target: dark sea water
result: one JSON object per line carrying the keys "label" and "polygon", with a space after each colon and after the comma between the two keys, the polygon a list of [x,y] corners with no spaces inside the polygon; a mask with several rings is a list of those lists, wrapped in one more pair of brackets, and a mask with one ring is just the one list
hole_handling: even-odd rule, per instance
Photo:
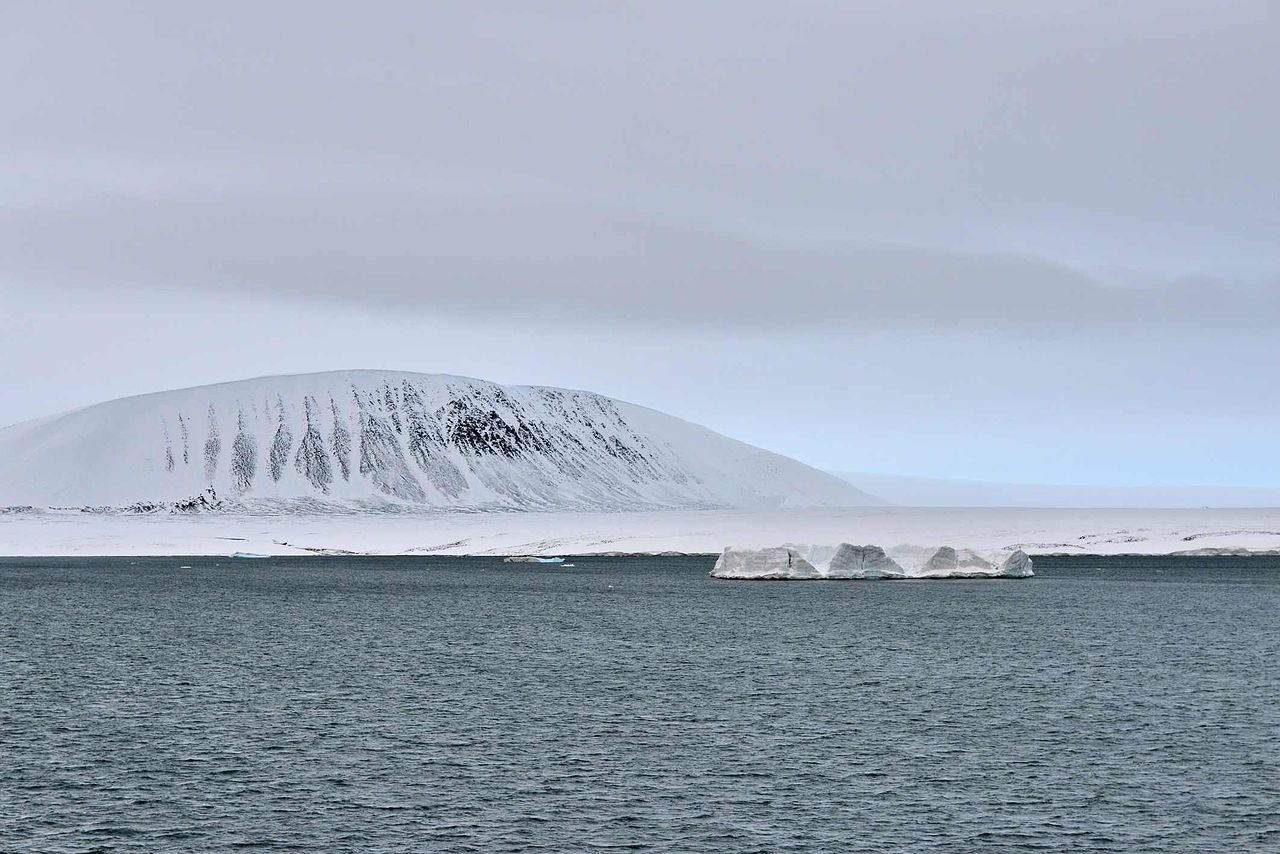
{"label": "dark sea water", "polygon": [[502,564],[494,559],[164,559],[0,559],[0,851],[542,851],[635,850],[710,852],[871,851],[1280,851],[1280,559],[1039,559],[1036,579],[1020,581],[765,583],[712,581],[709,559],[582,559],[574,569]]}

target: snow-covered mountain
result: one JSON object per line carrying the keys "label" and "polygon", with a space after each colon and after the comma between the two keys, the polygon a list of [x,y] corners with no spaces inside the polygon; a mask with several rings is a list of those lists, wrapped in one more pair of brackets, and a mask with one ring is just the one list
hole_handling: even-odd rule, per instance
{"label": "snow-covered mountain", "polygon": [[410,507],[468,509],[590,510],[858,506],[879,502],[839,478],[660,412],[583,391],[501,385],[462,377],[382,371],[350,371],[260,378],[124,398],[0,430],[0,505],[125,505],[137,502],[174,502],[213,491],[221,502],[246,506]]}

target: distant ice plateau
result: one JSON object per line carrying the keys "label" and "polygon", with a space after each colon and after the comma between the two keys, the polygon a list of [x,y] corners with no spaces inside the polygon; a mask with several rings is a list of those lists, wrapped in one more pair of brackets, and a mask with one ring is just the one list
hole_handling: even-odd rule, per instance
{"label": "distant ice plateau", "polygon": [[1023,550],[983,551],[947,546],[923,546],[899,545],[887,551],[879,546],[842,543],[836,545],[789,545],[761,548],[725,548],[710,574],[714,578],[741,580],[843,580],[1028,578],[1033,576],[1032,561]]}

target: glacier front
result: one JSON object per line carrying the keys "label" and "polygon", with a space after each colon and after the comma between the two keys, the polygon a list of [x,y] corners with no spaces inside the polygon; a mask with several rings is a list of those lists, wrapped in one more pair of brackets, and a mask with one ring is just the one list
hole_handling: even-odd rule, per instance
{"label": "glacier front", "polygon": [[747,580],[939,579],[966,578],[1026,578],[1034,576],[1031,558],[1021,550],[977,550],[947,546],[927,546],[901,545],[886,550],[879,546],[842,543],[836,545],[805,545],[793,544],[757,549],[726,547],[710,574],[714,578]]}

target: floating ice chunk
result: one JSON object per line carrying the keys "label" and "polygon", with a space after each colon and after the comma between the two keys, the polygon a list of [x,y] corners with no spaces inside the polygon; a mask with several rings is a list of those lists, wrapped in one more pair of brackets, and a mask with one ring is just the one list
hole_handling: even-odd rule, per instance
{"label": "floating ice chunk", "polygon": [[1020,551],[981,551],[943,546],[923,546],[901,545],[886,551],[879,546],[842,543],[838,545],[788,545],[759,549],[726,548],[710,574],[716,578],[790,580],[858,579],[1024,578],[1033,576],[1030,557]]}
{"label": "floating ice chunk", "polygon": [[945,578],[1032,577],[1031,559],[1021,550],[1007,551],[983,551],[968,549],[958,549],[948,546],[922,546],[901,545],[890,549],[888,554],[902,566],[908,578]]}
{"label": "floating ice chunk", "polygon": [[1024,578],[1033,577],[1032,560],[1026,553],[1019,549],[1008,553],[1000,564],[999,575],[1008,578]]}
{"label": "floating ice chunk", "polygon": [[761,549],[744,549],[726,548],[720,557],[711,573],[712,577],[763,580],[798,580],[817,579],[822,577],[812,563],[801,554],[803,547],[780,546]]}
{"label": "floating ice chunk", "polygon": [[949,546],[932,546],[928,547],[908,546],[898,546],[889,551],[905,570],[908,577],[941,578],[961,577],[972,574],[977,575],[993,574],[995,567],[991,562],[972,550],[966,549],[958,550]]}
{"label": "floating ice chunk", "polygon": [[837,546],[826,568],[825,577],[835,579],[858,579],[903,578],[905,574],[902,569],[881,547],[873,545],[854,546],[845,542]]}

